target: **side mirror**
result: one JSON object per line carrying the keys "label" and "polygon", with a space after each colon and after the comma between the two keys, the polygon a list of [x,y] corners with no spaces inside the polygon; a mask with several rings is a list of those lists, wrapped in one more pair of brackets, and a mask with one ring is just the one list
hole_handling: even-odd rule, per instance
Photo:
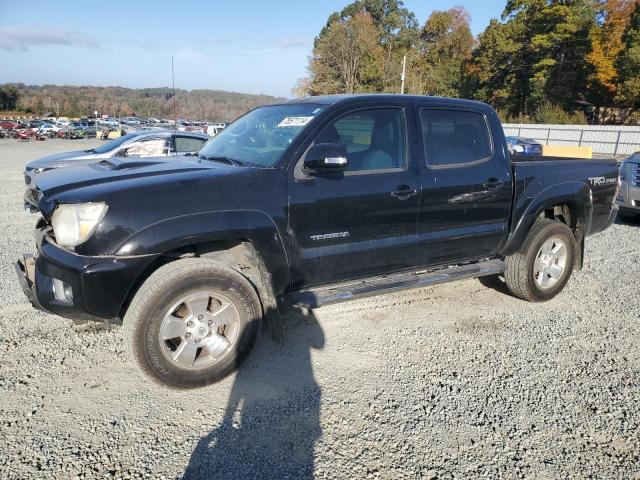
{"label": "side mirror", "polygon": [[305,156],[304,165],[305,169],[312,170],[321,173],[342,172],[346,169],[348,164],[346,148],[342,145],[338,144],[328,144],[317,144],[311,147]]}

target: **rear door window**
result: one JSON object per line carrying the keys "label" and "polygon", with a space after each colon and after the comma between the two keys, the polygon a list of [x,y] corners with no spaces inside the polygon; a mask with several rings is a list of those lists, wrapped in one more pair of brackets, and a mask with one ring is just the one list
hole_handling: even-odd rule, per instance
{"label": "rear door window", "polygon": [[457,110],[435,109],[425,109],[420,110],[420,116],[424,149],[427,165],[431,167],[462,166],[488,160],[492,154],[492,144],[485,116],[477,112]]}

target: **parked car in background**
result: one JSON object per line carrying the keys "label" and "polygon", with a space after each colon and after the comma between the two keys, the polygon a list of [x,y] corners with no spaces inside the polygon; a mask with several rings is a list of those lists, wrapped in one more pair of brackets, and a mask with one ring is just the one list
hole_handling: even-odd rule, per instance
{"label": "parked car in background", "polygon": [[113,157],[118,157],[124,160],[131,157],[165,157],[195,153],[209,140],[210,136],[205,134],[189,132],[163,131],[136,131],[108,142],[93,149],[68,152],[50,155],[33,161],[26,165],[24,174],[26,183],[30,185],[33,175],[48,170],[98,162]]}
{"label": "parked car in background", "polygon": [[507,147],[510,153],[514,154],[527,155],[532,155],[539,156],[543,154],[542,144],[532,139],[523,137],[513,136],[506,137]]}
{"label": "parked car in background", "polygon": [[120,124],[119,123],[118,120],[110,118],[105,118],[107,119],[99,119],[97,122],[99,126],[116,127]]}
{"label": "parked car in background", "polygon": [[40,134],[56,133],[60,131],[62,129],[58,126],[50,123],[43,123],[36,131]]}
{"label": "parked car in background", "polygon": [[214,136],[221,132],[226,126],[226,124],[222,123],[215,123],[207,126],[206,133],[212,136]]}
{"label": "parked car in background", "polygon": [[48,123],[42,120],[31,120],[28,124],[28,128],[34,131],[38,130],[41,126]]}
{"label": "parked car in background", "polygon": [[81,121],[79,122],[71,122],[69,128],[77,130],[82,130],[87,137],[95,137],[97,133],[98,128],[96,127],[95,122]]}
{"label": "parked car in background", "polygon": [[619,206],[619,215],[623,220],[632,221],[640,218],[640,152],[636,152],[622,162],[620,166],[620,173],[621,187],[616,200]]}
{"label": "parked car in background", "polygon": [[13,129],[20,128],[19,124],[17,122],[9,121],[0,121],[0,128],[7,129]]}

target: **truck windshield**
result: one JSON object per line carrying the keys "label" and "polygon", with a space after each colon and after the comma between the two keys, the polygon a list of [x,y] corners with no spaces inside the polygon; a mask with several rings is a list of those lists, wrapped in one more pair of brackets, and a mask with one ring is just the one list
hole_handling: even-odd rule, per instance
{"label": "truck windshield", "polygon": [[199,156],[210,159],[224,159],[230,163],[263,167],[271,167],[279,161],[286,149],[314,117],[322,111],[323,107],[316,104],[290,104],[288,105],[277,105],[261,107],[248,113],[234,122],[205,144],[199,152]]}

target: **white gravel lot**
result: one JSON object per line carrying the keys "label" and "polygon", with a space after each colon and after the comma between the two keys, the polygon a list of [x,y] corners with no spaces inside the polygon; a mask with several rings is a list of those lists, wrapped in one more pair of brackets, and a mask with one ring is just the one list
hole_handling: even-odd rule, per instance
{"label": "white gravel lot", "polygon": [[586,268],[575,275],[561,296],[545,304],[529,304],[473,280],[368,299],[319,309],[307,315],[291,311],[284,345],[275,344],[266,334],[240,372],[219,384],[195,391],[177,392],[161,388],[143,379],[126,359],[120,327],[107,332],[99,323],[73,327],[70,321],[31,309],[18,286],[11,262],[23,252],[33,251],[32,230],[36,217],[22,211],[22,168],[27,161],[50,152],[86,148],[100,141],[52,141],[23,143],[0,139],[0,474],[0,478],[240,478],[333,478],[640,478],[640,293],[640,226],[619,224],[588,240]]}

